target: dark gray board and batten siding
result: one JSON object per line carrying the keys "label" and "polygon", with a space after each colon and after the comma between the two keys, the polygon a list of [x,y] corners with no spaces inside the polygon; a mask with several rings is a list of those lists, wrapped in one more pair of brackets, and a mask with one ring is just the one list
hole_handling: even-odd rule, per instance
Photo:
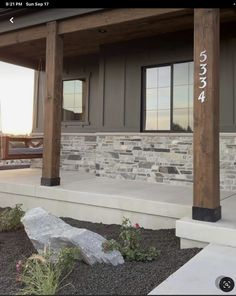
{"label": "dark gray board and batten siding", "polygon": [[[77,57],[69,61],[65,59],[64,66],[64,78],[80,77],[84,74],[90,73],[89,99],[89,125],[83,126],[69,126],[61,128],[63,132],[140,132],[141,120],[142,67],[170,63],[193,60],[193,33],[189,31],[170,34],[164,34],[160,36],[101,46],[99,54],[89,56]],[[231,36],[222,38],[221,43],[220,84],[220,100],[221,132],[236,132],[236,92],[234,91],[236,83],[235,79],[236,63],[235,55],[236,51],[236,38]],[[38,119],[38,128],[34,128],[34,132],[41,132],[43,129],[43,114],[42,110],[43,96],[40,94],[38,104],[39,108]]]}

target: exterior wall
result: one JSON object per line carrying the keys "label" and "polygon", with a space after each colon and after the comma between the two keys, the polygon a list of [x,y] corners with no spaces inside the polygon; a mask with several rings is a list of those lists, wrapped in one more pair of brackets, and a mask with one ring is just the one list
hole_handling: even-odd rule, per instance
{"label": "exterior wall", "polygon": [[[64,67],[64,78],[74,78],[90,74],[89,93],[89,125],[80,125],[62,126],[62,137],[61,168],[68,170],[82,170],[94,173],[98,176],[132,180],[139,180],[169,184],[191,185],[193,181],[192,154],[192,134],[160,133],[140,133],[141,119],[142,79],[142,67],[145,66],[192,60],[193,56],[193,31],[188,31],[171,34],[165,34],[155,37],[136,40],[121,43],[101,45],[99,54],[74,58],[70,60],[65,60]],[[220,82],[220,126],[221,132],[236,132],[236,93],[235,89],[236,81],[236,34],[222,25],[221,30]],[[236,134],[230,134],[221,133],[221,164],[221,190],[236,190]],[[36,95],[37,125],[34,125],[34,132],[43,132],[43,80],[42,76],[40,82],[38,94]],[[39,166],[41,161],[33,161],[33,166]]]}
{"label": "exterior wall", "polygon": [[[140,132],[141,120],[142,76],[142,66],[156,65],[175,62],[188,61],[193,59],[193,31],[186,31],[173,34],[166,34],[159,36],[148,38],[129,41],[121,43],[101,45],[99,54],[87,56],[79,56],[70,60],[66,59],[64,62],[64,78],[74,78],[84,75],[90,75],[89,92],[89,124],[85,125],[80,124],[63,127],[63,132],[73,133],[84,132]],[[236,33],[229,35],[232,30],[226,30],[222,26],[221,31],[222,38],[221,43],[220,70],[220,126],[222,132],[236,132],[236,93],[235,89],[236,81]],[[35,115],[38,119],[37,125],[34,123],[34,132],[43,132],[43,116],[44,78],[42,74],[40,81],[39,92],[35,96],[36,104]]]}
{"label": "exterior wall", "polygon": [[[96,156],[97,142],[97,138],[96,134],[66,134],[64,133],[61,138],[61,169],[68,171],[81,171],[96,174]],[[31,164],[31,168],[42,168],[42,159],[32,159]]]}
{"label": "exterior wall", "polygon": [[[134,180],[140,180],[176,185],[191,185],[193,182],[193,152],[192,148],[193,138],[191,134],[186,135],[180,134],[167,134],[163,135],[159,134],[155,135],[146,134],[129,135],[125,134],[119,136],[109,135],[102,135],[98,136],[98,141],[96,161],[96,172],[97,176],[102,176],[121,179]],[[236,135],[230,134],[221,134],[220,139],[220,186],[222,190],[236,191]]]}
{"label": "exterior wall", "polygon": [[[223,132],[236,132],[236,88],[235,90],[236,82],[236,36],[231,36],[227,37],[226,34],[225,39],[221,42],[220,53],[220,130]],[[221,31],[221,35],[223,35]]]}
{"label": "exterior wall", "polygon": [[76,135],[63,135],[61,141],[61,166],[64,170],[75,171],[83,171],[93,173],[95,173],[96,159],[96,153],[97,139],[96,135],[83,135],[82,136]]}
{"label": "exterior wall", "polygon": [[103,99],[103,122],[102,129],[98,130],[108,132],[112,131],[117,132],[140,132],[141,123],[142,78],[142,67],[150,65],[160,65],[179,61],[188,61],[193,59],[193,33],[188,31],[174,34],[170,34],[126,42],[118,44],[111,44],[102,46],[100,54],[103,58],[103,65],[100,64],[102,75],[99,77],[101,81],[100,83],[103,87],[100,91],[100,95]]}
{"label": "exterior wall", "polygon": [[119,136],[109,135],[98,135],[98,141],[96,163],[97,168],[96,173],[99,176],[107,176],[113,178],[154,182],[169,184],[180,184],[187,185],[192,183],[192,136],[175,135],[145,134],[127,135],[123,134]]}
{"label": "exterior wall", "polygon": [[[174,185],[192,185],[193,179],[192,134],[170,134],[124,133],[96,133],[82,134],[63,134],[61,144],[61,167],[63,170],[76,171],[83,171],[92,173],[99,177],[106,177],[120,179],[143,181],[160,183]],[[222,133],[220,137],[220,186],[222,190],[236,191],[236,134],[228,133]],[[41,167],[41,159],[32,160],[32,167]]]}
{"label": "exterior wall", "polygon": [[224,133],[226,134],[221,135],[220,142],[220,185],[221,189],[232,191],[236,191],[236,134],[228,134]]}
{"label": "exterior wall", "polygon": [[[141,90],[142,68],[143,66],[190,60],[193,58],[193,32],[181,32],[183,33],[168,34],[166,35],[113,44],[101,45],[99,55],[79,56],[70,60],[65,58],[64,65],[64,79],[81,76],[81,74],[90,74],[91,77],[89,87],[89,125],[83,125],[79,124],[75,126],[71,125],[63,128],[63,132],[73,133],[80,132],[139,132],[141,124]],[[43,132],[43,116],[42,109],[44,94],[42,91],[37,95],[35,93],[35,106],[38,106],[38,126],[34,125],[33,132]],[[38,89],[42,89],[41,85]],[[185,44],[184,49],[182,44]]]}

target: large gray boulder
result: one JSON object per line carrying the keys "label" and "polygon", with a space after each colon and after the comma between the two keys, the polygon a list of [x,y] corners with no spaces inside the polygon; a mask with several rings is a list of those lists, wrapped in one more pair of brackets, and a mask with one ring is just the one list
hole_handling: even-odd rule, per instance
{"label": "large gray boulder", "polygon": [[79,247],[83,260],[90,265],[97,263],[106,263],[116,265],[124,263],[124,259],[119,251],[102,252],[102,244],[106,239],[100,235],[91,231],[70,226],[61,219],[49,213],[41,207],[37,207],[27,211],[21,220],[28,236],[39,253],[43,251],[45,246],[50,246],[51,250],[57,254],[64,247]]}

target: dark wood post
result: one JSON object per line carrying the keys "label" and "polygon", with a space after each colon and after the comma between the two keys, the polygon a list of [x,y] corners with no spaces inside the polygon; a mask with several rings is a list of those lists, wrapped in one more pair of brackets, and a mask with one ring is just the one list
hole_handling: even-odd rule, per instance
{"label": "dark wood post", "polygon": [[42,172],[41,185],[52,186],[60,185],[60,150],[61,128],[62,91],[62,84],[63,62],[63,44],[62,37],[57,34],[57,22],[51,22],[47,24],[46,54],[46,91],[44,103],[44,129],[43,152],[43,167]]}
{"label": "dark wood post", "polygon": [[193,143],[194,155],[194,199],[192,213],[192,218],[198,220],[214,222],[221,219],[220,192],[219,185],[219,45],[219,9],[194,9],[194,139]]}

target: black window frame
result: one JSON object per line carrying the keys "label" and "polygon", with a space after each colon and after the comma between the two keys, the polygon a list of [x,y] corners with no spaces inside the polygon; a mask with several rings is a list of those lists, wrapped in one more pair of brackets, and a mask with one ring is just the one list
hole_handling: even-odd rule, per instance
{"label": "black window frame", "polygon": [[[184,63],[194,62],[193,58],[188,60],[179,61],[168,63],[154,64],[142,66],[141,73],[141,103],[141,122],[140,131],[146,133],[193,133],[193,131],[183,130],[174,130],[173,127],[173,94],[174,84],[173,86],[174,80],[173,82],[174,73],[173,68],[174,70],[174,65]],[[170,66],[171,75],[170,76],[170,129],[168,130],[146,130],[145,127],[145,114],[146,94],[146,70],[152,68],[163,67],[167,67],[165,66]]]}
{"label": "black window frame", "polygon": [[[84,81],[86,82],[86,86],[85,103],[85,119],[84,121],[74,120],[68,121],[64,121],[62,116],[62,126],[63,128],[67,128],[79,126],[85,126],[90,125],[89,118],[89,106],[90,88],[90,81],[91,73],[89,73],[89,74],[81,76],[75,75],[77,76],[68,76],[62,79],[62,83],[65,81],[79,80]],[[63,108],[63,97],[62,99],[62,110]],[[63,93],[63,88],[62,90],[62,95]]]}

